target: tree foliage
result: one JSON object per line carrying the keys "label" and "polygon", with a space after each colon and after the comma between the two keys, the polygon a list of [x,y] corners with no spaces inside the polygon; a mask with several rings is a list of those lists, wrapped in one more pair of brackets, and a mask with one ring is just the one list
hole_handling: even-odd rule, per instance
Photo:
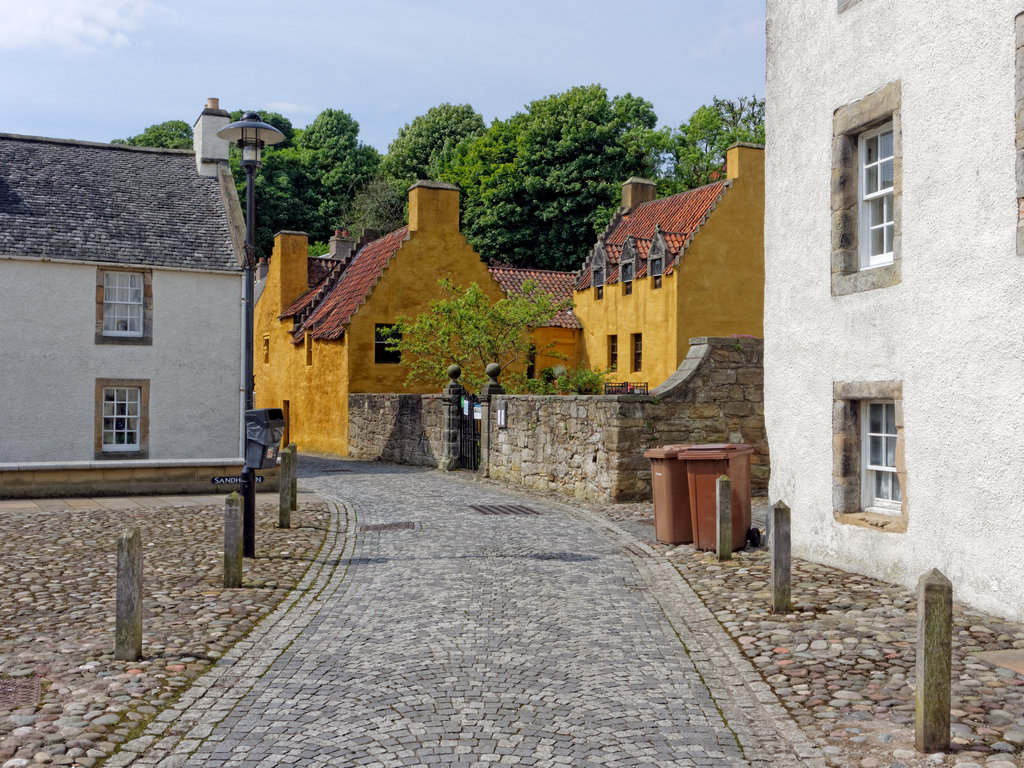
{"label": "tree foliage", "polygon": [[354,233],[360,233],[366,230],[372,230],[382,233],[390,232],[404,225],[407,217],[407,185],[404,181],[396,180],[379,172],[354,195],[347,220],[347,226]]}
{"label": "tree foliage", "polygon": [[724,167],[727,147],[737,142],[751,142],[763,144],[765,139],[764,116],[765,101],[753,96],[728,101],[714,97],[711,104],[699,107],[671,138],[672,168],[664,180],[661,191],[671,193],[702,186],[714,180]]}
{"label": "tree foliage", "polygon": [[575,269],[593,243],[595,233],[607,225],[607,213],[619,199],[621,184],[632,175],[653,176],[658,169],[667,143],[666,132],[655,130],[656,116],[650,103],[628,94],[610,99],[602,86],[593,85],[575,88],[531,103],[524,112],[494,122],[484,134],[458,146],[456,155],[442,174],[444,180],[457,184],[464,193],[463,230],[482,257],[519,265],[559,269]]}
{"label": "tree foliage", "polygon": [[[358,141],[358,123],[342,110],[326,109],[304,129],[295,129],[287,118],[275,112],[257,112],[264,121],[281,130],[286,137],[281,143],[263,148],[261,167],[256,176],[256,252],[265,255],[272,249],[274,233],[283,230],[305,231],[312,241],[326,241],[335,228],[346,223],[355,192],[372,177],[381,159],[376,150]],[[240,157],[237,148],[232,147],[231,162],[240,199],[245,209],[245,175],[239,164]],[[245,110],[230,113],[232,121],[239,119]]]}
{"label": "tree foliage", "polygon": [[193,134],[192,129],[186,122],[179,120],[171,120],[147,127],[141,134],[123,139],[114,139],[111,143],[121,145],[176,149],[193,149]]}
{"label": "tree foliage", "polygon": [[449,276],[438,281],[447,297],[431,302],[430,309],[414,318],[398,317],[388,347],[401,352],[402,362],[409,367],[408,382],[418,381],[441,387],[449,380],[445,370],[454,363],[463,368],[463,381],[470,389],[477,389],[487,380],[483,370],[488,364],[497,363],[503,370],[517,361],[524,361],[534,349],[530,331],[548,322],[558,311],[571,307],[571,300],[558,301],[529,280],[524,282],[520,293],[503,298],[493,303],[476,282],[465,289],[456,286]]}
{"label": "tree foliage", "polygon": [[485,130],[484,119],[469,104],[455,105],[445,103],[430,109],[400,129],[396,138],[389,146],[387,155],[382,162],[381,169],[386,176],[406,182],[406,186],[423,179],[438,180],[455,156],[460,145],[483,134]]}

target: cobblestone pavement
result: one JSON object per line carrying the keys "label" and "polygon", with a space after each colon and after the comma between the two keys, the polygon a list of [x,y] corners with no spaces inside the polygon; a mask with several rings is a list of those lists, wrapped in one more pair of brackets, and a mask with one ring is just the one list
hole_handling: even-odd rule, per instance
{"label": "cobblestone pavement", "polygon": [[1016,650],[1024,657],[1024,626],[955,604],[952,669],[951,752],[925,756],[915,751],[913,733],[916,635],[916,594],[904,587],[797,559],[793,562],[793,614],[770,614],[770,559],[764,549],[738,551],[732,561],[718,562],[712,553],[695,552],[692,546],[671,547],[654,543],[653,508],[649,503],[605,506],[598,511],[668,558],[822,751],[830,766],[914,768],[957,765],[961,768],[1014,768],[1024,765],[1024,674],[993,663],[985,653]]}
{"label": "cobblestone pavement", "polygon": [[[665,558],[603,517],[575,505],[426,470],[301,457],[300,486],[334,501],[336,515],[323,550],[290,601],[267,618],[135,740],[106,763],[111,766],[402,766],[406,765],[821,766],[825,763],[761,677]],[[470,505],[521,504],[537,514],[482,514]]]}
{"label": "cobblestone pavement", "polygon": [[[290,530],[276,529],[276,504],[260,493],[257,508],[257,559],[245,561],[243,589],[223,590],[223,496],[0,501],[3,535],[0,539],[0,767],[17,768],[63,765],[87,768],[101,762],[201,674],[289,593],[318,553],[327,520],[325,503],[302,496]],[[144,545],[143,659],[137,663],[113,660],[116,538],[125,527],[139,527]]]}

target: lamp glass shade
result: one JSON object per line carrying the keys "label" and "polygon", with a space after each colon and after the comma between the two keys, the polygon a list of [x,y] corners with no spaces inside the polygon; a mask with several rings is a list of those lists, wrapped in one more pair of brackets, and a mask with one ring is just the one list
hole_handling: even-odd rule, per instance
{"label": "lamp glass shade", "polygon": [[226,126],[217,132],[218,137],[241,146],[250,143],[261,143],[265,145],[277,144],[285,139],[285,135],[273,126],[262,121],[256,113],[248,112],[243,115],[241,119]]}

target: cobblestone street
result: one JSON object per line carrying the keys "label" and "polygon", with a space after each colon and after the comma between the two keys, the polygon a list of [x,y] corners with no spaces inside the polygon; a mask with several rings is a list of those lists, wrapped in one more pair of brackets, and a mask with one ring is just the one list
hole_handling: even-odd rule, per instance
{"label": "cobblestone street", "polygon": [[[695,766],[824,764],[755,671],[741,661],[734,645],[692,593],[686,594],[669,562],[598,516],[546,499],[426,471],[386,465],[304,459],[299,487],[335,501],[337,520],[294,605],[269,617],[145,733],[142,757],[123,750],[108,765],[160,766],[523,765]],[[472,505],[523,505],[536,514],[483,514]]]}

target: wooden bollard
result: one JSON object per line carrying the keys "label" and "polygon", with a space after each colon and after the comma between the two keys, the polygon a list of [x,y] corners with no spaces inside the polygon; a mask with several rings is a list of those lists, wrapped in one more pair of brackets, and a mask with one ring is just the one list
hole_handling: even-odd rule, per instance
{"label": "wooden bollard", "polygon": [[716,554],[719,561],[731,560],[732,556],[732,522],[731,499],[731,482],[728,476],[722,475],[716,480]]}
{"label": "wooden bollard", "polygon": [[930,753],[949,750],[950,743],[952,612],[952,585],[949,579],[937,569],[933,569],[920,577],[918,584],[918,632],[916,656],[915,723],[915,745],[920,752]]}
{"label": "wooden bollard", "polygon": [[772,588],[772,612],[783,613],[791,611],[791,543],[790,536],[791,530],[790,509],[781,499],[771,508],[771,566]]}
{"label": "wooden bollard", "polygon": [[243,497],[235,491],[228,496],[225,503],[224,522],[224,588],[240,588],[242,584],[243,558]]}
{"label": "wooden bollard", "polygon": [[295,460],[294,450],[290,446],[280,450],[279,513],[279,520],[278,527],[285,529],[290,528],[292,507],[291,492],[292,485],[291,478]]}
{"label": "wooden bollard", "polygon": [[117,541],[116,610],[115,639],[115,659],[133,661],[142,659],[142,617],[143,565],[141,535],[138,529],[130,528],[121,533]]}
{"label": "wooden bollard", "polygon": [[287,447],[291,452],[293,460],[291,466],[289,481],[290,505],[290,511],[297,511],[297,446],[295,442],[290,442]]}

